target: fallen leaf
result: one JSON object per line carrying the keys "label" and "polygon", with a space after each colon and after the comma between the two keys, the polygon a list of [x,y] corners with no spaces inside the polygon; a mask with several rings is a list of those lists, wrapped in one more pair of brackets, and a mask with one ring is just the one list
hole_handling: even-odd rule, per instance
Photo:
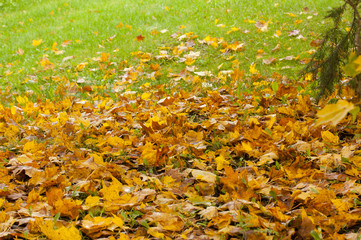
{"label": "fallen leaf", "polygon": [[295,37],[293,36],[298,36],[300,34],[300,30],[295,30],[288,32],[288,36]]}
{"label": "fallen leaf", "polygon": [[317,118],[316,126],[330,122],[331,122],[333,126],[336,126],[347,114],[350,111],[354,108],[353,104],[345,100],[340,100],[335,104],[330,104],[326,105],[323,109],[318,111],[317,114],[318,120]]}
{"label": "fallen leaf", "polygon": [[137,41],[139,42],[144,40],[146,38],[144,36],[140,35],[139,34],[136,38]]}
{"label": "fallen leaf", "polygon": [[262,21],[257,21],[255,25],[259,31],[263,32],[267,32],[268,30],[268,22],[263,21],[261,20]]}
{"label": "fallen leaf", "polygon": [[35,47],[39,46],[43,41],[42,39],[35,40],[35,38],[32,42],[32,45]]}
{"label": "fallen leaf", "polygon": [[271,57],[267,59],[263,59],[263,63],[267,65],[271,64],[276,62],[278,60],[275,58]]}

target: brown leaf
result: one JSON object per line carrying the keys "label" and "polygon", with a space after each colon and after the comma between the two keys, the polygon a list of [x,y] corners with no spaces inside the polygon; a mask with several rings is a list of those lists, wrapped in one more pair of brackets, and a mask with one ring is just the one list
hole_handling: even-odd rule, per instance
{"label": "brown leaf", "polygon": [[267,59],[263,59],[263,63],[267,65],[271,64],[276,62],[278,60],[275,58],[271,57]]}
{"label": "brown leaf", "polygon": [[310,44],[312,47],[319,47],[323,42],[323,40],[319,39],[315,39],[317,40],[312,40]]}
{"label": "brown leaf", "polygon": [[141,35],[137,35],[139,36],[136,36],[136,40],[139,42],[144,40],[145,37]]}
{"label": "brown leaf", "polygon": [[266,22],[262,20],[258,21],[257,21],[255,25],[258,29],[259,31],[264,32],[268,31],[268,22]]}
{"label": "brown leaf", "polygon": [[314,223],[313,222],[311,218],[309,217],[304,209],[302,209],[301,212],[301,223],[300,227],[298,231],[298,234],[304,239],[312,239],[311,232],[311,231],[315,229]]}
{"label": "brown leaf", "polygon": [[24,53],[24,49],[23,51],[20,47],[16,52],[16,54],[21,55],[25,54]]}
{"label": "brown leaf", "polygon": [[276,51],[280,50],[280,44],[278,43],[272,50],[272,52],[276,52]]}

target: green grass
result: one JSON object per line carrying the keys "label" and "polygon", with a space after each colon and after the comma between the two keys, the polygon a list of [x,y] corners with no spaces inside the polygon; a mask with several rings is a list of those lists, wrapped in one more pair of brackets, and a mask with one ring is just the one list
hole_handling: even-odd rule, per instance
{"label": "green grass", "polygon": [[[294,0],[280,1],[242,1],[220,0],[216,1],[196,0],[143,0],[129,1],[109,0],[105,1],[99,0],[60,0],[56,1],[46,0],[4,0],[0,12],[0,65],[1,85],[4,89],[10,85],[14,93],[20,93],[29,90],[42,90],[44,83],[51,93],[57,84],[47,80],[51,75],[65,76],[70,79],[78,78],[72,67],[83,62],[93,63],[92,58],[100,56],[100,52],[111,53],[111,61],[118,63],[125,59],[132,63],[133,58],[130,53],[138,50],[156,53],[159,46],[168,46],[176,41],[168,36],[177,32],[183,33],[192,32],[202,39],[208,36],[222,38],[229,42],[238,41],[245,43],[245,51],[234,54],[233,60],[238,59],[240,69],[245,69],[248,73],[249,66],[254,63],[261,74],[268,76],[275,71],[296,79],[302,66],[298,61],[286,60],[269,65],[263,64],[261,60],[271,57],[279,59],[289,56],[299,56],[299,60],[310,57],[307,51],[313,48],[308,44],[319,35],[325,27],[321,22],[328,9],[339,4],[339,0],[298,1]],[[219,64],[225,63],[221,70],[232,69],[232,63],[221,56],[219,49],[204,47],[195,49],[202,52],[201,59],[196,62],[199,71],[208,70],[217,73]],[[56,67],[56,72],[40,71],[39,63],[45,54]],[[95,84],[105,84],[101,80],[104,75],[89,71],[90,67],[79,75],[86,76]],[[252,21],[269,21],[268,32],[259,32]],[[162,62],[164,69],[171,66],[176,72],[185,66],[172,62]],[[298,29],[305,40],[289,37],[288,32]],[[57,55],[51,50],[54,42],[58,43],[57,48],[65,53]],[[31,44],[34,39],[42,39],[42,44],[36,48]],[[266,53],[261,58],[256,58],[257,52],[260,48]],[[72,40],[71,44],[65,47],[60,46],[65,40]],[[226,33],[233,27],[237,27],[241,30],[228,34]],[[140,43],[134,39],[139,35],[146,37]],[[151,34],[153,30],[158,31],[168,29],[166,33]],[[278,29],[282,33],[278,38],[273,36]],[[271,51],[279,43],[280,50],[276,52]],[[19,48],[25,51],[23,55],[16,54]],[[304,7],[308,7],[308,13],[301,13]],[[73,56],[75,57],[64,62],[63,58]],[[225,27],[217,26],[214,21],[224,25]],[[118,23],[125,25],[117,29]],[[297,16],[289,16],[291,12]],[[116,34],[115,39],[109,39]],[[131,29],[126,28],[128,24]]]}

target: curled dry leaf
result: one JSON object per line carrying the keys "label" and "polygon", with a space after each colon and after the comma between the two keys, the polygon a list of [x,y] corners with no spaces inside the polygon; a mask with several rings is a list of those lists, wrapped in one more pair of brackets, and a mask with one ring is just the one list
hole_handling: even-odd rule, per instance
{"label": "curled dry leaf", "polygon": [[278,60],[275,58],[271,57],[267,59],[263,59],[263,63],[267,65],[271,64],[276,62]]}

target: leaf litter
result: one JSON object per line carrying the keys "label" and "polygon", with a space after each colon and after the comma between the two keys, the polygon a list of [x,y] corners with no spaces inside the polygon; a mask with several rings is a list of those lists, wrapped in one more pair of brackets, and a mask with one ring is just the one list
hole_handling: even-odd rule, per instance
{"label": "leaf litter", "polygon": [[[176,33],[171,35],[175,42],[152,53],[138,51],[133,53],[136,64],[125,62],[113,63],[110,53],[102,53],[89,62],[79,63],[72,71],[80,73],[94,65],[99,67],[92,70],[104,74],[103,79],[115,78],[114,84],[94,86],[84,77],[79,77],[75,82],[63,76],[53,75],[52,79],[58,83],[53,101],[39,97],[34,100],[31,92],[17,96],[14,102],[9,101],[0,106],[0,157],[0,238],[18,238],[81,239],[85,236],[91,239],[240,239],[310,239],[316,234],[321,234],[326,239],[356,239],[357,227],[361,220],[359,199],[361,194],[358,120],[346,114],[354,105],[341,101],[330,110],[331,105],[320,111],[307,92],[309,82],[308,77],[296,82],[276,73],[271,76],[262,76],[254,63],[247,72],[239,68],[239,63],[232,59],[250,45],[237,41],[228,42],[222,38],[208,36],[202,39],[190,32],[184,34]],[[232,61],[232,66],[226,70],[219,67],[219,72],[211,72],[197,67],[198,61],[204,57],[204,48],[216,49],[219,55]],[[45,55],[40,62],[43,71],[53,71],[56,66]],[[165,60],[182,66],[179,71],[170,71],[162,68]],[[259,21],[253,23],[259,32],[268,31],[269,22]],[[276,64],[277,58],[269,57],[263,60],[263,64]],[[289,37],[299,36],[299,29],[288,33]],[[134,91],[128,87],[133,84],[138,84],[140,91]],[[43,43],[40,38],[31,44],[35,47]],[[293,60],[297,57],[289,56],[279,60]],[[135,41],[143,41],[144,36],[138,35]],[[180,84],[188,86],[189,90],[178,88]],[[234,27],[227,34],[240,30]],[[279,43],[272,51],[281,49]],[[256,52],[262,57],[264,50]],[[334,125],[324,125],[331,120]]]}

